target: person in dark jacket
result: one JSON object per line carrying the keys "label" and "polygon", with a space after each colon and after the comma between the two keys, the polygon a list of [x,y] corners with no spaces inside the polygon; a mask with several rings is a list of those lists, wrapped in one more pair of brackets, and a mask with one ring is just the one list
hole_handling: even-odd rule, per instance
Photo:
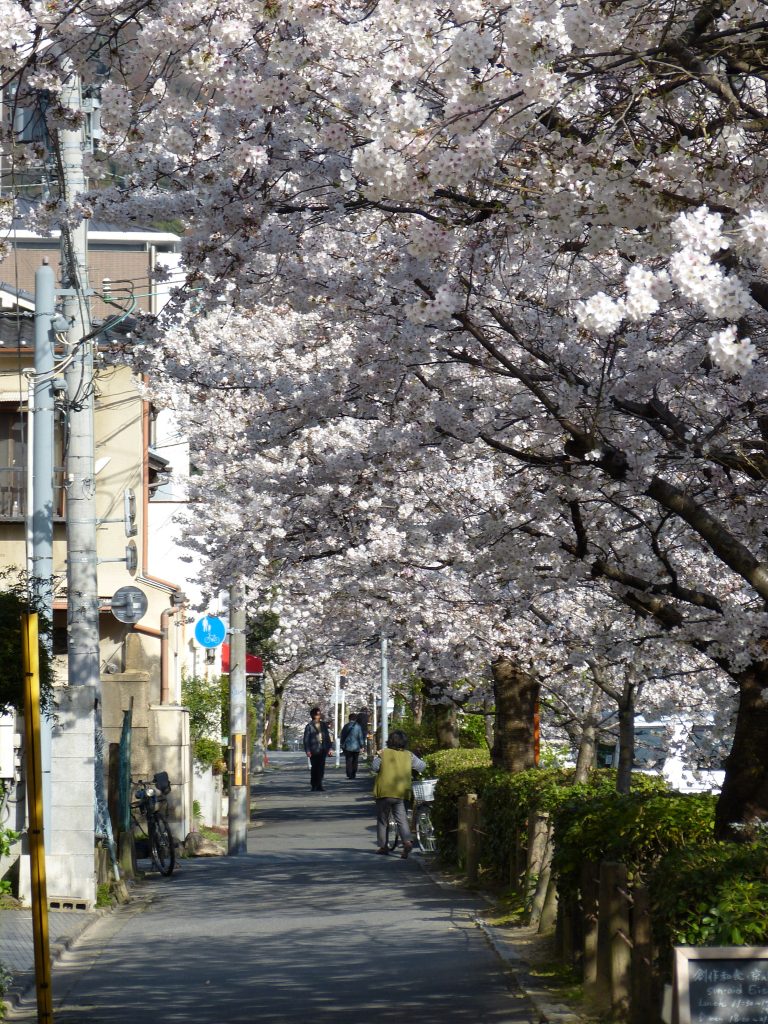
{"label": "person in dark jacket", "polygon": [[350,712],[349,720],[344,726],[340,735],[340,744],[345,757],[346,767],[346,777],[353,780],[356,776],[360,752],[365,744],[365,736],[355,714]]}
{"label": "person in dark jacket", "polygon": [[332,741],[327,723],[323,721],[320,707],[315,707],[310,710],[311,720],[306,726],[303,739],[303,748],[310,761],[310,778],[312,791],[324,791],[323,780],[327,756],[332,752]]}

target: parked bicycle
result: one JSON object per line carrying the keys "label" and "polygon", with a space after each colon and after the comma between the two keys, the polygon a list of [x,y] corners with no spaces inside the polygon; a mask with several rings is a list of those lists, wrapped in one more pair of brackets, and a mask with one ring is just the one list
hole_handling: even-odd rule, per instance
{"label": "parked bicycle", "polygon": [[[132,822],[139,840],[143,839],[148,845],[151,858],[158,871],[165,876],[171,876],[175,866],[175,848],[173,838],[166,818],[159,808],[167,805],[167,796],[170,792],[171,786],[167,772],[162,772],[154,774],[152,784],[139,779],[134,795],[136,799],[131,802]],[[143,817],[144,821],[139,820],[139,816]]]}
{"label": "parked bicycle", "polygon": [[[410,816],[410,826],[417,844],[423,853],[433,853],[436,849],[435,833],[431,817],[431,808],[434,802],[436,779],[427,779],[412,783],[413,801]],[[394,815],[390,812],[387,823],[386,834],[386,848],[392,852],[400,841]]]}

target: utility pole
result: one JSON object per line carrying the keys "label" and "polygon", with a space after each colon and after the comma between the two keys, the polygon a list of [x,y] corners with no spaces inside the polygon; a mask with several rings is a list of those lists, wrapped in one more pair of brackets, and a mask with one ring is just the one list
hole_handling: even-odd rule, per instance
{"label": "utility pole", "polygon": [[389,693],[388,670],[388,641],[386,635],[382,633],[381,638],[381,744],[382,748],[386,747],[388,736],[388,711]]}
{"label": "utility pole", "polygon": [[246,622],[244,585],[239,581],[230,587],[229,612],[230,634],[230,670],[229,674],[230,694],[229,782],[228,825],[228,855],[241,855],[247,852],[247,828],[249,817],[249,794],[246,713]]}
{"label": "utility pole", "polygon": [[[87,221],[82,220],[75,226],[61,226],[61,255],[64,316],[71,325],[68,331],[67,356],[71,360],[65,371],[68,404],[67,491],[68,685],[98,685],[100,676],[96,539],[96,520],[94,454],[93,345],[89,336],[91,332],[87,262]],[[83,168],[83,130],[78,129],[60,129],[59,136],[65,208],[72,211],[76,195],[85,191]],[[72,75],[62,94],[62,106],[82,110],[80,77]]]}
{"label": "utility pole", "polygon": [[[93,364],[87,264],[87,222],[83,219],[77,225],[61,222],[61,255],[63,310],[68,324],[65,373],[67,400],[66,490],[68,687],[62,691],[58,712],[61,729],[53,744],[52,773],[60,788],[53,810],[52,830],[57,849],[49,873],[49,891],[89,904],[95,903],[94,838],[96,710],[100,703],[99,604],[97,580],[93,408]],[[57,138],[63,204],[67,215],[75,210],[75,200],[86,188],[83,170],[84,131],[80,117],[72,128],[60,127]],[[73,71],[62,89],[61,106],[82,113],[81,81]]]}
{"label": "utility pole", "polygon": [[[29,570],[30,588],[36,600],[37,609],[51,623],[53,613],[53,532],[54,494],[54,433],[55,415],[54,368],[55,275],[47,260],[35,271],[35,287],[34,374],[30,382],[31,442],[32,471],[28,473],[28,514],[30,519],[31,553]],[[41,716],[40,739],[42,794],[44,817],[50,829],[51,817],[51,722]],[[46,832],[46,844],[50,852],[50,836]]]}
{"label": "utility pole", "polygon": [[340,669],[336,667],[334,677],[334,735],[335,757],[335,767],[338,768],[340,763],[340,746],[338,739],[340,733],[339,722],[339,698],[340,676]]}

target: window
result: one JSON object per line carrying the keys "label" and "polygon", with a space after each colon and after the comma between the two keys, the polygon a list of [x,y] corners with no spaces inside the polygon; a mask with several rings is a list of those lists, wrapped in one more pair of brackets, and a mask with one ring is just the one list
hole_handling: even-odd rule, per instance
{"label": "window", "polygon": [[633,768],[659,771],[663,768],[668,752],[668,745],[667,732],[665,726],[636,726],[635,731],[635,747]]}
{"label": "window", "polygon": [[27,442],[26,417],[17,407],[0,406],[0,517],[6,518],[24,516],[26,509]]}
{"label": "window", "polygon": [[[26,514],[27,490],[28,420],[26,409],[12,405],[0,405],[0,519],[23,518]],[[61,422],[57,417],[54,430],[54,516],[60,519],[63,515],[64,476],[63,457],[63,430]]]}

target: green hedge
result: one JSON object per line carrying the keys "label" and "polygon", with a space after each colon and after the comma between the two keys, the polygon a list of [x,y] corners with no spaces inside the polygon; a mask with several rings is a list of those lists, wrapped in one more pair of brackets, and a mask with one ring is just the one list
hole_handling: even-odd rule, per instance
{"label": "green hedge", "polygon": [[478,748],[456,748],[439,750],[426,756],[427,775],[438,779],[432,811],[432,820],[436,835],[439,855],[444,863],[457,863],[458,800],[461,794],[482,791],[485,777],[495,772],[491,766],[489,751]]}
{"label": "green hedge", "polygon": [[615,860],[626,864],[633,880],[643,879],[650,888],[655,939],[661,952],[661,969],[668,974],[673,945],[768,945],[768,849],[765,843],[738,844],[718,843],[713,840],[715,795],[671,793],[659,776],[636,774],[630,796],[615,793],[615,772],[606,769],[592,772],[586,784],[572,785],[573,771],[553,766],[512,774],[492,768],[487,751],[462,749],[437,752],[426,759],[429,773],[438,778],[433,816],[441,859],[450,865],[457,862],[458,801],[461,795],[475,791],[482,801],[484,825],[480,858],[485,875],[507,881],[511,859],[519,834],[525,835],[530,814],[538,809],[552,814],[555,844],[553,865],[561,895],[578,890],[583,861]]}
{"label": "green hedge", "polygon": [[661,948],[671,950],[672,945],[768,945],[768,852],[764,843],[738,844],[709,841],[697,846],[688,843],[668,853],[659,863],[649,880],[655,938]]}

